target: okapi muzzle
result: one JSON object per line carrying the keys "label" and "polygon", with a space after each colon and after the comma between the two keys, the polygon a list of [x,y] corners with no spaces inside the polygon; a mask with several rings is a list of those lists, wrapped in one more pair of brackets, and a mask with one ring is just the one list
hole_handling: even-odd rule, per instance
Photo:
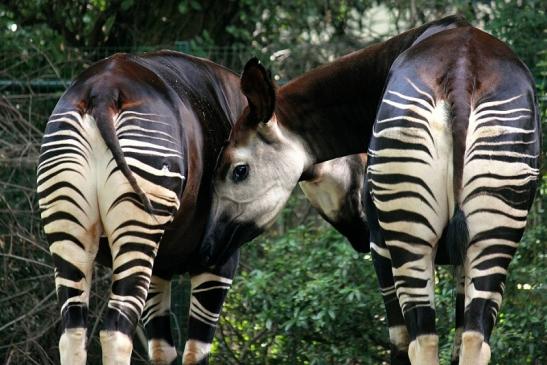
{"label": "okapi muzzle", "polygon": [[227,214],[223,213],[216,218],[212,212],[208,222],[205,235],[199,257],[200,257],[204,266],[218,266],[224,263],[245,243],[250,241],[260,235],[265,230],[260,228],[253,222],[239,222],[230,218]]}

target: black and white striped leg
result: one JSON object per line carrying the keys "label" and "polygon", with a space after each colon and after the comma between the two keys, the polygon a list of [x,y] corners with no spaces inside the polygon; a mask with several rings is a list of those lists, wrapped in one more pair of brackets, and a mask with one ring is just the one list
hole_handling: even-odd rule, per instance
{"label": "black and white striped leg", "polygon": [[462,200],[462,209],[465,215],[470,238],[464,263],[465,279],[465,303],[464,326],[459,364],[487,365],[491,355],[489,340],[499,312],[502,300],[508,267],[524,231],[527,218],[537,185],[539,173],[538,165],[539,149],[539,124],[532,112],[534,107],[530,97],[520,94],[503,100],[488,100],[474,106],[470,114],[464,161]]}
{"label": "black and white striped leg", "polygon": [[[73,244],[59,240],[51,239],[50,249],[55,267],[55,281],[58,299],[61,306],[61,321],[62,333],[59,343],[60,358],[61,364],[86,364],[87,321],[89,298],[92,276],[92,271],[95,254],[94,241],[98,246],[98,233],[90,230],[87,234],[81,231],[82,236],[73,231],[70,240],[77,240],[85,247],[91,247],[90,251],[82,247],[66,247]],[[49,233],[48,237],[56,236],[56,233]]]}
{"label": "black and white striped leg", "polygon": [[410,336],[409,355],[412,364],[438,365],[438,338],[435,327],[434,284],[434,260],[438,242],[453,210],[452,202],[447,199],[447,181],[451,181],[452,171],[452,144],[443,142],[452,140],[452,133],[449,121],[449,106],[444,100],[436,100],[432,90],[418,78],[401,80],[402,74],[390,79],[378,112],[368,152],[367,182],[374,205],[377,209],[379,226],[392,260],[392,269],[396,292]]}
{"label": "black and white striped leg", "polygon": [[162,224],[155,224],[151,218],[140,221],[124,222],[111,231],[105,226],[110,237],[113,260],[113,269],[111,293],[103,323],[103,329],[100,333],[100,337],[103,356],[103,364],[129,365],[132,348],[132,336],[142,313],[150,284],[152,268],[159,241],[163,232]]}
{"label": "black and white striped leg", "polygon": [[460,365],[468,364],[485,365],[489,363],[491,355],[489,340],[501,306],[508,266],[522,234],[522,230],[515,230],[497,245],[492,245],[491,241],[496,235],[509,232],[506,227],[500,227],[495,231],[478,233],[470,242],[464,267],[466,275],[465,280],[465,304],[464,325],[459,362]]}
{"label": "black and white striped leg", "polygon": [[366,206],[370,232],[370,237],[371,255],[385,306],[389,332],[390,344],[390,365],[410,365],[410,360],[408,356],[408,348],[410,340],[408,331],[406,325],[396,293],[392,270],[391,256],[387,247],[381,235],[377,220],[377,214],[369,199],[367,199]]}
{"label": "black and white striped leg", "polygon": [[[385,245],[380,241],[371,243],[371,251],[384,258],[384,262],[377,265],[383,267],[378,270],[385,299],[389,301],[392,296],[396,294],[401,309],[403,314],[410,341],[408,345],[408,356],[412,364],[438,364],[438,338],[435,327],[434,284],[434,266],[433,259],[435,255],[434,248],[439,237],[431,229],[424,230],[422,224],[409,220],[405,220],[405,214],[400,214],[396,211],[378,211],[378,221],[382,226],[381,233],[385,240]],[[397,326],[395,322],[391,331],[393,337],[404,337],[405,333],[402,326]],[[388,265],[387,257],[391,258],[392,277],[390,278],[383,266]],[[390,308],[391,312],[396,313],[396,309]],[[405,343],[399,338],[399,344]],[[437,231],[442,232],[439,227]]]}
{"label": "black and white striped leg", "polygon": [[59,348],[61,359],[61,364],[86,364],[87,321],[89,298],[92,276],[92,269],[95,255],[91,252],[81,256],[87,257],[87,261],[76,261],[68,262],[52,250],[56,271],[55,280],[59,302],[61,306],[62,324],[63,332],[60,338],[59,344]]}
{"label": "black and white striped leg", "polygon": [[408,348],[410,340],[409,335],[399,303],[396,294],[395,286],[391,269],[391,260],[382,254],[388,254],[387,248],[382,248],[374,242],[370,242],[377,246],[371,249],[371,254],[373,258],[374,266],[377,274],[386,311],[389,332],[390,344],[390,365],[410,365],[410,361],[408,355]]}
{"label": "black and white striped leg", "polygon": [[[141,316],[148,293],[154,261],[160,240],[163,234],[165,225],[170,222],[171,216],[167,209],[160,210],[155,214],[146,212],[120,172],[111,174],[104,180],[106,184],[129,189],[125,191],[114,191],[105,189],[99,193],[99,201],[103,203],[101,207],[101,214],[105,231],[108,237],[113,262],[112,267],[113,271],[111,292],[100,335],[103,358],[103,364],[129,365],[132,349],[132,337],[137,324]],[[139,179],[139,183],[152,198],[151,202],[155,207],[178,204],[175,193],[154,185],[144,180]],[[109,171],[108,167],[100,170]]]}
{"label": "black and white striped leg", "polygon": [[[414,248],[413,253],[407,252],[408,256],[404,255],[393,246],[388,245],[392,259],[392,268],[397,296],[405,319],[410,338],[408,354],[412,364],[425,364],[438,365],[438,338],[435,327],[434,283],[433,253],[430,246],[421,247],[421,251]],[[398,255],[405,258],[397,257]]]}
{"label": "black and white striped leg", "polygon": [[143,312],[142,319],[148,341],[148,354],[152,364],[157,365],[168,365],[173,363],[176,359],[177,353],[172,336],[170,321],[171,307],[171,283],[170,279],[163,279],[156,275],[152,275],[148,294]]}
{"label": "black and white striped leg", "polygon": [[[58,300],[61,307],[61,320],[62,334],[59,342],[60,360],[62,365],[78,365],[86,363],[86,335],[88,306],[93,264],[99,245],[99,237],[102,229],[100,221],[94,181],[87,177],[93,174],[93,166],[88,162],[93,150],[87,141],[88,133],[84,128],[80,115],[74,112],[67,112],[52,115],[44,136],[38,169],[38,192],[42,221],[55,268],[55,281]],[[68,125],[68,130],[58,130],[57,125]]]}
{"label": "black and white striped leg", "polygon": [[456,283],[456,299],[455,322],[455,331],[453,347],[451,359],[451,365],[458,365],[463,331],[464,325],[464,311],[465,291],[464,287],[465,281],[465,277],[463,269],[463,266],[460,265],[455,268],[454,276]]}
{"label": "black and white striped leg", "polygon": [[183,360],[183,365],[203,365],[208,364],[208,358],[217,325],[226,296],[231,286],[233,278],[239,262],[239,251],[238,249],[226,263],[219,267],[207,272],[191,273],[191,285],[192,289],[188,327],[188,339],[185,345]]}

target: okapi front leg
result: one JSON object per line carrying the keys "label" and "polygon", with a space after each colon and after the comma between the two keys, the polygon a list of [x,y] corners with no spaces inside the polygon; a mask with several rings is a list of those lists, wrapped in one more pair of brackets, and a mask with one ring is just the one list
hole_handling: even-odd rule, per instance
{"label": "okapi front leg", "polygon": [[223,305],[239,262],[239,250],[237,250],[227,262],[218,268],[208,272],[194,273],[191,274],[191,298],[188,328],[188,339],[185,346],[183,360],[183,365],[204,365],[208,364],[208,358]]}
{"label": "okapi front leg", "polygon": [[371,252],[381,291],[385,307],[389,331],[391,365],[410,365],[410,360],[408,354],[408,350],[410,339],[404,318],[397,298],[391,265],[391,261],[389,257],[389,253],[386,247],[381,247],[375,242],[371,241]]}
{"label": "okapi front leg", "polygon": [[170,279],[164,279],[152,274],[148,295],[143,313],[142,320],[148,340],[148,354],[152,364],[157,365],[168,365],[174,362],[177,356],[177,351],[172,337],[170,321],[171,309],[171,283]]}

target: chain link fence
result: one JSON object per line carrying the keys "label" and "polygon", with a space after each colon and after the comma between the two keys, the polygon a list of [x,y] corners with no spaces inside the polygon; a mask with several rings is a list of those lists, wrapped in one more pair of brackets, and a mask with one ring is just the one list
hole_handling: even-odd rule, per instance
{"label": "chain link fence", "polygon": [[[344,45],[300,46],[270,54],[265,51],[241,47],[198,47],[189,42],[178,42],[170,45],[143,46],[131,48],[73,48],[51,49],[46,46],[26,45],[9,49],[0,47],[0,306],[0,362],[7,364],[56,364],[59,316],[54,287],[53,269],[38,217],[35,172],[41,137],[48,117],[57,101],[72,79],[92,63],[118,52],[141,53],[161,49],[170,49],[210,59],[239,73],[250,56],[257,56],[269,67],[278,83],[282,83],[318,65],[350,51]],[[100,350],[98,335],[101,315],[105,308],[105,295],[110,285],[108,269],[96,267],[90,301],[90,317],[89,364],[100,363]],[[188,311],[188,277],[175,279],[173,286],[173,333],[178,351],[183,350],[186,331],[185,315]],[[147,364],[143,332],[139,329],[132,364]],[[544,199],[537,199],[529,227],[540,227],[545,223]],[[545,92],[540,92],[540,98],[545,104]]]}

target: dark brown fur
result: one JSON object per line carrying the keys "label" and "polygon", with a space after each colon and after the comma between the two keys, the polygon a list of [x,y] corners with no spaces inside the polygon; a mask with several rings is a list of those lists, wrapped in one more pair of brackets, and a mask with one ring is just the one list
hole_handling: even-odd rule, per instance
{"label": "dark brown fur", "polygon": [[366,152],[377,109],[384,90],[384,85],[393,62],[400,54],[422,38],[443,30],[468,25],[463,18],[452,16],[408,31],[386,41],[342,57],[331,63],[311,71],[280,88],[277,94],[276,114],[279,122],[295,132],[305,140],[317,162],[352,154]]}
{"label": "dark brown fur", "polygon": [[[181,203],[173,222],[166,228],[154,266],[154,274],[168,278],[173,274],[191,270],[199,260],[195,259],[202,235],[210,203],[210,181],[217,156],[226,140],[237,115],[241,113],[246,102],[239,90],[239,77],[234,73],[209,61],[169,51],[163,51],[140,56],[117,54],[90,67],[77,78],[58,104],[54,113],[69,110],[76,110],[81,114],[90,113],[97,119],[98,127],[118,166],[148,208],[153,208],[136,183],[126,162],[116,137],[112,121],[114,115],[125,110],[130,110],[168,115],[174,120],[174,135],[184,147],[184,159],[182,169],[187,178],[180,197]],[[108,247],[102,242],[97,260],[106,265],[111,265]]]}

